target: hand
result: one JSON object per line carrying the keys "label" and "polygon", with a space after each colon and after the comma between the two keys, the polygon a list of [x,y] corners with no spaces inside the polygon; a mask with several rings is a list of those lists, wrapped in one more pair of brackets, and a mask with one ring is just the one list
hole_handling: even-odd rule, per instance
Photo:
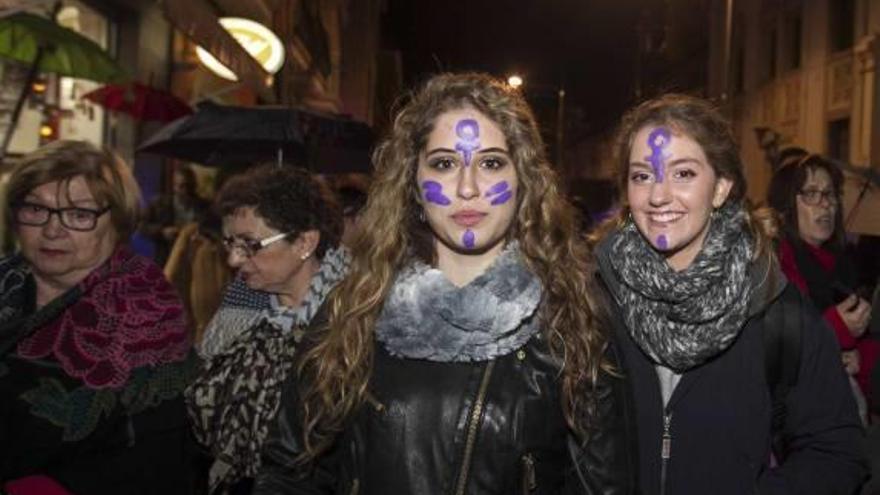
{"label": "hand", "polygon": [[169,241],[175,239],[178,233],[179,229],[175,226],[170,226],[162,228],[161,233],[164,238]]}
{"label": "hand", "polygon": [[854,294],[852,294],[836,306],[838,312],[852,335],[857,338],[863,335],[868,325],[871,315],[871,306],[865,299],[861,298]]}
{"label": "hand", "polygon": [[849,351],[843,351],[841,354],[844,365],[846,372],[850,375],[854,375],[858,373],[860,369],[860,355],[858,350],[854,349]]}

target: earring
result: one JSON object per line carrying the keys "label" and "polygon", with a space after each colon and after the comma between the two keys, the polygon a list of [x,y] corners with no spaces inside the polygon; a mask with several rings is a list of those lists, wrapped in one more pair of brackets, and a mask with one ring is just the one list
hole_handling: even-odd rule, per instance
{"label": "earring", "polygon": [[312,252],[307,252],[301,256],[301,260],[304,261],[310,257],[311,253]]}
{"label": "earring", "polygon": [[426,218],[424,209],[420,209],[419,214],[419,220],[423,223],[427,222],[426,221]]}

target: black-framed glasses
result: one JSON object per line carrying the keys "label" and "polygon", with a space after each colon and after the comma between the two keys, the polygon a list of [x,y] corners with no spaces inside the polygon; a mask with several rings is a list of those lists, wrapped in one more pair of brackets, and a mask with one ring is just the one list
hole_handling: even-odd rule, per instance
{"label": "black-framed glasses", "polygon": [[97,210],[79,207],[53,208],[35,203],[23,202],[13,206],[15,222],[20,225],[37,226],[42,226],[48,223],[52,215],[58,215],[61,225],[67,229],[77,231],[90,231],[95,229],[99,218],[110,210],[109,206]]}
{"label": "black-framed glasses", "polygon": [[837,204],[839,200],[836,190],[831,189],[827,190],[809,189],[804,189],[799,191],[799,195],[802,197],[804,202],[809,205],[817,205],[821,203],[823,199],[827,200],[829,204]]}
{"label": "black-framed glasses", "polygon": [[277,234],[266,238],[254,240],[254,239],[235,238],[234,236],[229,236],[223,237],[222,242],[225,249],[230,252],[236,252],[245,257],[250,258],[266,247],[283,239],[294,233],[292,232],[286,232]]}

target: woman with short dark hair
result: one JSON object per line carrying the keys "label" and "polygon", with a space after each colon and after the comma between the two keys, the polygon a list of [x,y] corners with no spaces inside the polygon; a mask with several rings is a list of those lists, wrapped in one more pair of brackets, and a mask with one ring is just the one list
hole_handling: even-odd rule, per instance
{"label": "woman with short dark hair", "polygon": [[222,218],[223,242],[227,250],[227,262],[238,273],[226,292],[220,308],[210,322],[199,345],[199,352],[205,360],[202,373],[187,393],[197,437],[215,459],[210,474],[211,492],[220,487],[245,491],[259,466],[259,455],[269,419],[273,417],[279,405],[280,386],[291,366],[293,353],[305,327],[315,314],[329,292],[347,272],[348,254],[339,244],[342,227],[341,211],[328,187],[319,179],[299,168],[266,163],[227,180],[215,201],[215,209]]}

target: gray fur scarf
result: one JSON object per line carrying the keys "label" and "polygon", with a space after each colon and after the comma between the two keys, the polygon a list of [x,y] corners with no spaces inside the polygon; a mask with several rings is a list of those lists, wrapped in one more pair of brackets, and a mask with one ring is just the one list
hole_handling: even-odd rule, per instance
{"label": "gray fur scarf", "polygon": [[462,362],[487,361],[514,351],[523,346],[539,329],[538,309],[542,294],[541,281],[524,265],[516,242],[511,242],[487,270],[467,285],[460,288],[448,281],[442,272],[418,261],[414,261],[400,272],[391,290],[376,325],[376,336],[390,354],[400,357],[442,362]]}
{"label": "gray fur scarf", "polygon": [[672,270],[661,255],[650,246],[631,221],[612,236],[608,258],[620,281],[615,297],[622,308],[629,333],[642,350],[656,362],[680,374],[700,365],[722,352],[732,344],[745,322],[751,294],[749,267],[752,254],[751,237],[745,230],[744,212],[740,206],[727,206],[714,213],[703,247],[691,266],[679,273]]}

